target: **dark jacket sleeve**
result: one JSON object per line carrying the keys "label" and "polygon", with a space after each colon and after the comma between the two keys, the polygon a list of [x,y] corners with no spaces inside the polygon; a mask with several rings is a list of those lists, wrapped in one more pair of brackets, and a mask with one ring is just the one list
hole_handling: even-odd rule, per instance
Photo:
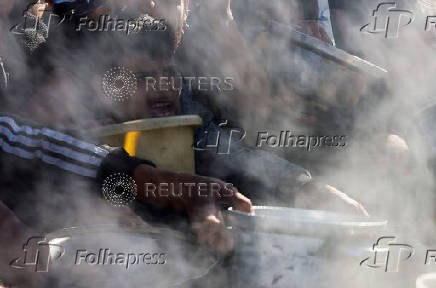
{"label": "dark jacket sleeve", "polygon": [[[183,87],[181,97],[180,114],[196,114],[202,118],[204,126],[196,129],[194,142],[196,169],[197,174],[219,178],[231,183],[254,202],[274,204],[278,202],[292,204],[294,196],[304,185],[311,181],[311,174],[304,168],[271,153],[261,150],[246,147],[236,140],[232,140],[229,133],[213,122],[214,115],[207,107],[192,99],[192,93]],[[216,149],[208,149],[209,144],[218,145]]]}
{"label": "dark jacket sleeve", "polygon": [[[300,166],[294,164],[285,159],[268,152],[262,150],[245,147],[239,142],[230,139],[230,135],[215,124],[210,124],[202,134],[200,131],[197,137],[201,137],[200,135],[207,135],[209,138],[202,143],[213,142],[218,142],[225,145],[224,149],[218,146],[217,150],[213,149],[197,149],[196,154],[196,168],[198,174],[220,178],[234,184],[243,194],[247,196],[256,203],[266,203],[271,204],[286,203],[292,205],[294,200],[294,195],[306,184],[312,180],[311,175],[307,170]],[[227,150],[223,153],[218,150]],[[201,141],[197,138],[195,142]]]}
{"label": "dark jacket sleeve", "polygon": [[[332,9],[345,9],[347,7],[347,3],[346,0],[329,0],[329,8]],[[358,6],[360,1],[357,1],[354,5]]]}

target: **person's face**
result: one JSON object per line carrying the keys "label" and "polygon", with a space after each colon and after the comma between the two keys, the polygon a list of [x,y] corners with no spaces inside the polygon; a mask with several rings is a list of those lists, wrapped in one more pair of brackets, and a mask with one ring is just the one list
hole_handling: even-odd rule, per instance
{"label": "person's face", "polygon": [[137,90],[136,95],[129,100],[124,107],[126,113],[130,119],[139,119],[148,118],[167,117],[176,115],[178,107],[179,99],[181,88],[180,78],[177,74],[176,70],[170,65],[168,61],[150,61],[135,59],[131,59],[132,62],[127,61],[122,64],[134,73],[137,81]]}

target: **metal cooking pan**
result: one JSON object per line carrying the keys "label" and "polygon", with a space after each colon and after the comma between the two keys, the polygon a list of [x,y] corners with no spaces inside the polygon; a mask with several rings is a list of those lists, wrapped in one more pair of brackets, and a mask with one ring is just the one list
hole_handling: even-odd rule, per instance
{"label": "metal cooking pan", "polygon": [[[219,259],[203,247],[199,246],[194,239],[184,234],[167,229],[147,226],[123,227],[112,225],[101,225],[86,227],[65,229],[46,235],[50,248],[51,262],[48,273],[55,279],[57,287],[138,287],[142,286],[153,287],[184,287],[191,282],[204,276],[219,263]],[[128,254],[132,254],[127,262]]]}
{"label": "metal cooking pan", "polygon": [[386,225],[386,221],[376,220],[330,212],[274,207],[254,207],[256,215],[251,215],[235,211],[226,211],[226,219],[234,233],[237,245],[230,266],[230,282],[233,287],[277,287],[281,288],[314,287],[322,288],[333,287],[370,287],[373,271],[359,267],[360,261],[369,255],[374,234],[381,233]]}
{"label": "metal cooking pan", "polygon": [[362,216],[356,216],[326,211],[289,208],[280,207],[254,206],[255,215],[251,215],[231,209],[225,212],[227,220],[232,227],[243,230],[249,230],[258,232],[287,234],[308,236],[313,237],[326,237],[335,235],[346,236],[359,236],[377,232],[385,228],[388,221],[369,218]]}

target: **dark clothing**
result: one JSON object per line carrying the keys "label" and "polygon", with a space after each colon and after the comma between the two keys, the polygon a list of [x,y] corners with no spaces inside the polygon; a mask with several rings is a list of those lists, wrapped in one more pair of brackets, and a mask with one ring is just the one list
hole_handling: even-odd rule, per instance
{"label": "dark clothing", "polygon": [[9,73],[6,67],[6,65],[1,57],[0,58],[0,90],[2,89],[6,89],[8,85],[9,79]]}
{"label": "dark clothing", "polygon": [[32,59],[38,61],[39,66],[44,64],[38,56],[26,58],[25,54],[31,51],[26,43],[40,44],[42,41],[27,41],[37,38],[26,32],[32,32],[31,25],[25,26],[19,21],[30,20],[18,18],[7,27],[15,27],[14,33],[4,31],[6,40],[3,44],[3,54],[0,59],[0,200],[14,212],[22,222],[38,231],[47,232],[70,226],[75,226],[87,218],[87,211],[110,208],[109,203],[102,198],[101,185],[104,179],[115,173],[123,173],[131,177],[135,166],[153,163],[129,156],[124,149],[98,145],[86,140],[75,131],[68,130],[62,127],[48,127],[17,116],[23,114],[23,107],[29,99],[32,90],[29,82],[39,83],[47,78],[47,74],[37,72],[26,65]]}
{"label": "dark clothing", "polygon": [[353,2],[355,6],[356,4],[356,2],[347,0],[328,0],[330,9],[344,9],[349,6],[346,4],[351,5],[349,4],[354,5],[352,4]]}
{"label": "dark clothing", "polygon": [[302,7],[304,20],[318,20],[319,16],[319,11],[318,0],[305,0],[300,2],[302,3],[300,4]]}
{"label": "dark clothing", "polygon": [[[255,203],[264,205],[269,204],[292,205],[295,193],[311,180],[311,174],[305,169],[271,153],[261,150],[245,147],[240,141],[242,130],[234,140],[226,129],[214,123],[214,116],[206,107],[192,99],[192,93],[184,86],[182,90],[180,114],[197,114],[203,119],[203,126],[195,130],[195,137],[194,144],[197,148],[195,154],[196,172],[201,175],[205,175],[218,178],[233,184],[242,193],[248,197]],[[219,146],[215,149],[205,149],[212,143],[218,142]]]}
{"label": "dark clothing", "polygon": [[69,134],[20,119],[15,116],[0,113],[0,198],[25,224],[41,230],[48,231],[76,224],[74,220],[77,220],[76,213],[91,203],[98,202],[102,199],[99,187],[104,179],[112,174],[121,173],[131,176],[135,167],[140,164],[154,165],[148,161],[129,156],[123,149],[99,146],[79,139]]}

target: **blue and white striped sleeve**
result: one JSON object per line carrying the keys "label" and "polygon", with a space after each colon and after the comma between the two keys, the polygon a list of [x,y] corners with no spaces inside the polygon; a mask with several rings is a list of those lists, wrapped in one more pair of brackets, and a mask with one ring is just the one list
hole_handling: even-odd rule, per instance
{"label": "blue and white striped sleeve", "polygon": [[[59,171],[70,172],[82,176],[91,178],[101,183],[107,177],[116,173],[123,173],[132,177],[135,168],[139,165],[143,164],[157,167],[150,161],[130,156],[124,149],[119,147],[101,146],[87,142],[69,134],[60,131],[23,120],[15,116],[0,114],[0,158],[1,164],[24,167],[15,162],[20,160],[25,161],[32,160],[59,168]],[[3,161],[4,154],[15,156],[16,158],[7,164]]]}
{"label": "blue and white striped sleeve", "polygon": [[101,164],[103,160],[109,153],[107,149],[91,143],[86,142],[67,134],[43,126],[25,123],[17,117],[0,114],[0,152],[13,155],[24,160],[37,160],[49,165],[55,166],[63,170],[68,171],[81,176],[96,178]]}

